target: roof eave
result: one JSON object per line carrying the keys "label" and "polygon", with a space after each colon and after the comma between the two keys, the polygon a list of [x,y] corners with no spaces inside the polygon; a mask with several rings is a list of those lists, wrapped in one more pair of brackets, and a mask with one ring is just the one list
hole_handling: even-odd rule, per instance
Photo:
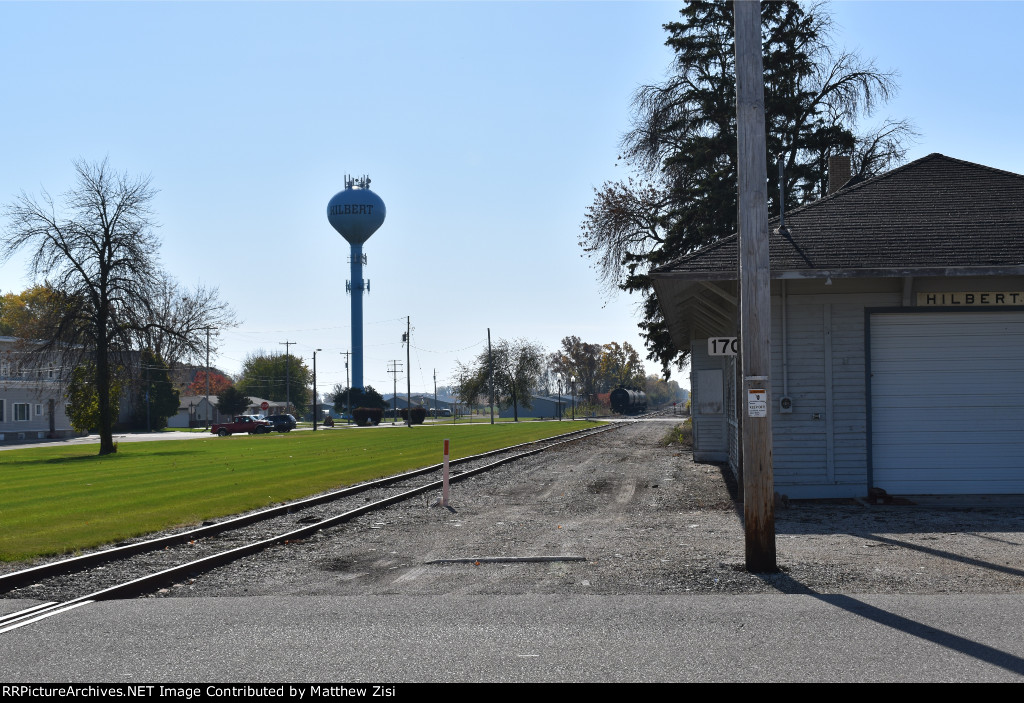
{"label": "roof eave", "polygon": [[[928,267],[854,268],[772,270],[770,274],[771,279],[868,278],[939,277],[1001,276],[1024,276],[1024,265],[1005,265],[1001,266]],[[658,279],[705,281],[737,281],[737,269],[724,271],[654,271],[649,274],[651,278]]]}

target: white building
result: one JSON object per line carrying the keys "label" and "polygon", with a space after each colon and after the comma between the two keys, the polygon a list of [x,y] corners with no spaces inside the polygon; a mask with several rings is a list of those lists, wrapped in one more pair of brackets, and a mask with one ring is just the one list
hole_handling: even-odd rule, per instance
{"label": "white building", "polygon": [[60,369],[48,356],[44,356],[35,351],[31,342],[12,337],[0,336],[0,442],[11,442],[66,437],[74,435],[67,413],[66,401],[60,385]]}
{"label": "white building", "polygon": [[[777,492],[803,498],[867,496],[876,488],[891,494],[1024,493],[1024,424],[1019,413],[1024,392],[1024,176],[933,154],[875,178],[849,184],[822,199],[787,213],[783,232],[774,221],[770,235],[771,317],[771,369],[766,391],[772,418],[774,479]],[[737,379],[737,357],[709,354],[709,339],[737,337],[737,241],[735,235],[653,271],[654,286],[675,345],[690,352],[695,459],[726,462],[740,473],[740,426],[749,408]]]}

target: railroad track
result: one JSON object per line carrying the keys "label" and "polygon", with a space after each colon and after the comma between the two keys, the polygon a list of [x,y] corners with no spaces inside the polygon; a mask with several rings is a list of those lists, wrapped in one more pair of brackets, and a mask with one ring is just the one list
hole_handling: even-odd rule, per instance
{"label": "railroad track", "polygon": [[[49,600],[27,609],[0,617],[0,633],[97,601],[137,596],[185,578],[189,578],[274,545],[298,541],[319,531],[442,487],[439,477],[424,483],[423,478],[441,471],[442,464],[437,464],[265,509],[183,531],[49,563],[0,576],[0,594],[31,599],[47,598],[46,593],[59,594],[58,600]],[[527,456],[617,428],[613,425],[581,430],[450,461],[452,483]],[[116,561],[123,568],[113,569],[109,579],[101,572]],[[84,595],[66,598],[67,591],[91,591]],[[141,575],[124,581],[125,570]],[[86,573],[88,586],[77,585]]]}

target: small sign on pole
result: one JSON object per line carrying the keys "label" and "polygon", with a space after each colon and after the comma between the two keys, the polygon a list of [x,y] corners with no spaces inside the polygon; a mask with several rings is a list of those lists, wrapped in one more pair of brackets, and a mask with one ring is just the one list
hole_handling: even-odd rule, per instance
{"label": "small sign on pole", "polygon": [[765,389],[748,389],[748,417],[767,417],[767,395]]}
{"label": "small sign on pole", "polygon": [[449,439],[444,439],[443,466],[442,507],[449,507]]}

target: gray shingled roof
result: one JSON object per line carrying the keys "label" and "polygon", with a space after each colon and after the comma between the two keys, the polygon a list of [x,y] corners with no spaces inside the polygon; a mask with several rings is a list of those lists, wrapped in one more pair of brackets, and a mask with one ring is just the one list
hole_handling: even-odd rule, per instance
{"label": "gray shingled roof", "polygon": [[[799,272],[890,269],[896,276],[898,271],[971,267],[994,267],[1024,266],[1024,176],[956,159],[934,153],[877,177],[849,186],[825,198],[786,213],[785,222],[790,237],[777,233],[778,219],[771,221],[770,266],[773,278],[784,272]],[[654,276],[684,276],[688,278],[735,278],[738,258],[736,235],[654,270]]]}

